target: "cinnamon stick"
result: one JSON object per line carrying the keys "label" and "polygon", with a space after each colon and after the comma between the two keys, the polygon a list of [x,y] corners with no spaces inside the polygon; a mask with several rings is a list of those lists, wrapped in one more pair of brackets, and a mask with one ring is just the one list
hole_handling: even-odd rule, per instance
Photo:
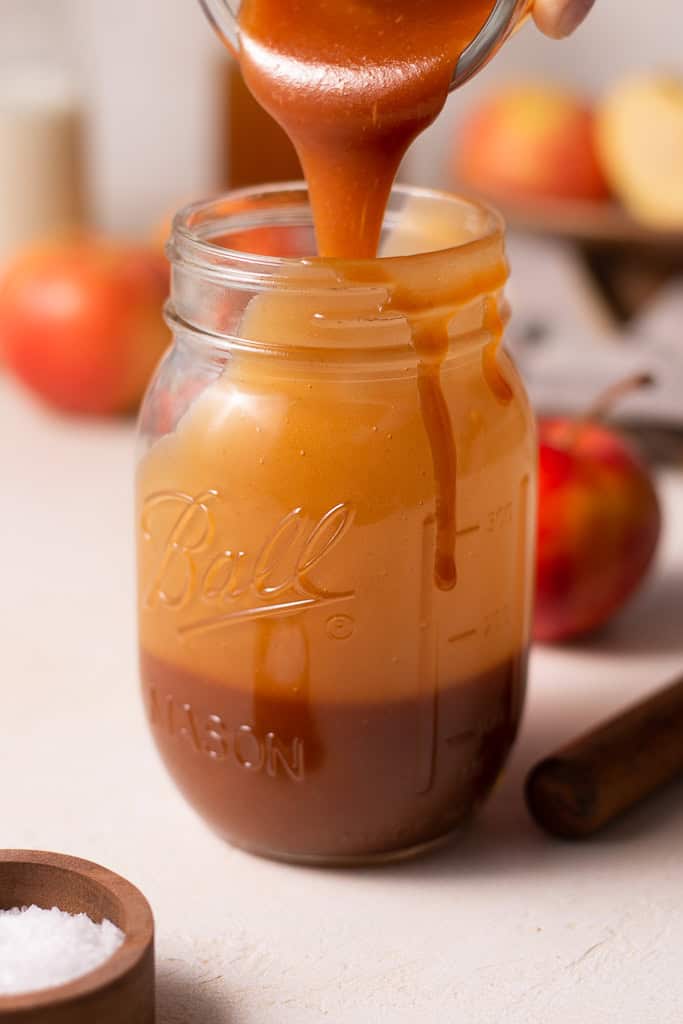
{"label": "cinnamon stick", "polygon": [[589,837],[638,802],[683,773],[683,676],[674,683],[602,724],[536,765],[527,778],[526,797],[530,812],[539,825],[551,834],[571,839]]}

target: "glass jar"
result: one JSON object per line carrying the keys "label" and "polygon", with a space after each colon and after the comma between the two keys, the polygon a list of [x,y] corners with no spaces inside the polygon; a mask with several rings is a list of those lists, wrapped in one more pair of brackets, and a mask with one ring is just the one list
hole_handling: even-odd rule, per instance
{"label": "glass jar", "polygon": [[506,312],[501,292],[507,276],[501,222],[486,208],[443,194],[396,188],[386,215],[382,259],[352,262],[280,256],[314,250],[310,214],[304,187],[272,186],[189,208],[177,216],[170,251],[174,276],[169,316],[176,338],[148,392],[141,416],[142,450],[137,479],[141,672],[148,717],[164,761],[189,802],[230,842],[260,854],[297,861],[349,864],[404,857],[442,840],[465,822],[491,790],[514,740],[523,703],[532,588],[536,446],[532,415],[519,376],[499,343]]}

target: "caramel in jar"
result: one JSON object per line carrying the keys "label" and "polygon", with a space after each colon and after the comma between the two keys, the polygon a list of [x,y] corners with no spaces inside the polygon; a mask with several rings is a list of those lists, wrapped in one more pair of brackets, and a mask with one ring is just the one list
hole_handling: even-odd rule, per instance
{"label": "caramel in jar", "polygon": [[[531,585],[535,453],[532,419],[519,379],[507,356],[498,350],[502,288],[507,275],[500,224],[487,210],[437,194],[396,192],[388,219],[390,237],[402,218],[447,223],[461,244],[451,250],[376,261],[268,261],[205,248],[211,237],[229,246],[229,224],[307,218],[306,193],[271,191],[255,197],[247,214],[239,197],[189,213],[174,243],[176,342],[148,398],[142,422],[152,443],[141,460],[138,478],[141,661],[148,714],[162,755],[188,799],[227,839],[257,852],[293,859],[348,863],[401,855],[445,836],[473,812],[495,781],[515,735],[523,699]],[[433,455],[439,429],[427,430],[415,330],[441,324],[437,408],[445,411],[456,488],[445,529],[439,518],[440,482]],[[417,234],[404,241],[410,250],[421,247]]]}

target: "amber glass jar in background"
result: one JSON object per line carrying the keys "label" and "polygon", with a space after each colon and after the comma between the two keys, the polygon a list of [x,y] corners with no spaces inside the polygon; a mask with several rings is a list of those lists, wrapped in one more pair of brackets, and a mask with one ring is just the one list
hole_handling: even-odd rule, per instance
{"label": "amber glass jar in background", "polygon": [[221,108],[224,128],[221,134],[223,141],[223,164],[222,175],[226,188],[233,189],[264,183],[300,179],[302,172],[294,147],[284,131],[253,97],[244,80],[237,61],[231,57],[227,57],[220,62],[220,89],[222,101]]}
{"label": "amber glass jar in background", "polygon": [[[194,807],[229,841],[258,853],[300,861],[350,864],[405,856],[443,839],[467,820],[493,787],[515,737],[524,695],[532,581],[536,450],[532,413],[509,355],[498,349],[502,287],[507,276],[501,223],[489,210],[446,195],[398,188],[393,193],[386,219],[386,252],[429,250],[442,235],[459,244],[442,251],[354,262],[269,258],[230,251],[230,235],[264,231],[295,251],[314,243],[304,187],[242,192],[178,215],[172,240],[173,288],[170,315],[176,338],[148,393],[141,417],[142,447],[137,483],[141,673],[147,711],[157,744],[173,777]],[[441,466],[433,441],[444,428],[456,456],[455,586],[435,576]],[[451,323],[440,369],[440,425],[431,422],[414,345],[415,317]]]}

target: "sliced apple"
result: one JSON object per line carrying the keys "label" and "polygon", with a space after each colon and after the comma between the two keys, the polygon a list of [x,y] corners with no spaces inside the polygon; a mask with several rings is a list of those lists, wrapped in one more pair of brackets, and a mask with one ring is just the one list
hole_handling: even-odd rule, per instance
{"label": "sliced apple", "polygon": [[631,77],[621,82],[607,95],[598,112],[597,123],[598,145],[605,171],[614,190],[635,218],[652,227],[665,230],[683,229],[683,79],[673,75],[652,74]]}

